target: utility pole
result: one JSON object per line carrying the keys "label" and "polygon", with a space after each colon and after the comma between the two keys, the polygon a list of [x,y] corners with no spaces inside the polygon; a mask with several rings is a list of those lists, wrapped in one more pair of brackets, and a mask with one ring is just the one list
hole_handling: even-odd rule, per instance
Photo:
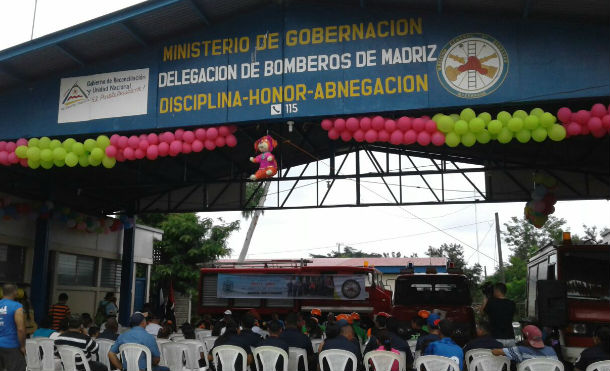
{"label": "utility pole", "polygon": [[504,284],[506,282],[505,280],[505,276],[504,272],[502,255],[501,242],[501,237],[499,221],[499,216],[497,212],[495,214],[496,234],[498,253],[498,258],[499,268],[501,280]]}
{"label": "utility pole", "polygon": [[34,11],[32,24],[31,35],[31,40],[33,39],[35,23],[37,8],[37,0],[34,0]]}
{"label": "utility pole", "polygon": [[341,243],[336,243],[337,247],[337,252],[339,256],[341,253]]}
{"label": "utility pole", "polygon": [[250,225],[241,251],[237,262],[244,262],[247,254],[252,237],[262,210],[271,182],[267,181],[264,186],[263,190],[263,194],[252,217]]}

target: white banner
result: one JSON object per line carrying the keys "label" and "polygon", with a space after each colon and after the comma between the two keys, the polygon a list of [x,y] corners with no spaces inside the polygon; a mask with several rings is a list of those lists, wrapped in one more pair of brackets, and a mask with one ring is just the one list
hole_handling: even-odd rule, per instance
{"label": "white banner", "polygon": [[149,68],[135,70],[121,71],[85,76],[65,78],[61,79],[58,114],[58,123],[64,123],[86,121],[97,119],[139,115],[147,113],[149,74]]}

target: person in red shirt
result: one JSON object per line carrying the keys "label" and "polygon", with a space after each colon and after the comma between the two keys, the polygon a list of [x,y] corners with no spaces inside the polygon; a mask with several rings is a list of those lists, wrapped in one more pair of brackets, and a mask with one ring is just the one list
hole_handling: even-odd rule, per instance
{"label": "person in red shirt", "polygon": [[58,298],[58,303],[51,305],[49,312],[49,316],[52,320],[52,329],[59,330],[60,326],[60,322],[64,319],[68,318],[71,314],[70,309],[66,304],[68,300],[68,295],[65,293],[61,293]]}

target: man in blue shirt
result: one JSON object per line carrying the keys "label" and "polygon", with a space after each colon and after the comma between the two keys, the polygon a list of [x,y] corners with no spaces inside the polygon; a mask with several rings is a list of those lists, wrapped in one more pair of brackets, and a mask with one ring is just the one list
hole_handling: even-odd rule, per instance
{"label": "man in blue shirt", "polygon": [[[352,327],[344,320],[336,321],[340,329],[340,334],[333,338],[327,338],[324,342],[321,350],[338,349],[347,351],[353,353],[356,357],[358,370],[363,370],[362,361],[362,353],[357,341],[354,341],[355,335]],[[345,367],[345,371],[352,370],[351,361],[348,361]],[[323,371],[329,370],[325,366]],[[336,371],[342,371],[341,369]]]}
{"label": "man in blue shirt", "polygon": [[461,348],[450,338],[453,333],[453,325],[451,321],[447,319],[439,321],[440,338],[442,339],[430,343],[424,351],[424,355],[434,355],[446,357],[458,363],[461,371],[463,367],[464,354]]}
{"label": "man in blue shirt", "polygon": [[500,349],[493,349],[492,353],[497,356],[504,355],[512,361],[519,363],[525,360],[536,358],[549,358],[557,360],[558,358],[553,348],[544,344],[542,340],[542,333],[539,328],[533,325],[528,325],[523,328],[522,331],[524,338],[523,345],[519,345]]}
{"label": "man in blue shirt", "polygon": [[[115,342],[108,353],[109,360],[115,369],[124,370],[126,366],[118,359],[117,355],[120,351],[120,346],[124,344],[131,343],[139,344],[147,347],[151,353],[151,363],[153,367],[153,371],[169,371],[169,368],[161,366],[157,366],[160,360],[160,352],[158,346],[154,337],[145,331],[146,321],[145,316],[141,313],[135,312],[130,319],[131,330],[128,331],[120,335]],[[141,355],[138,363],[140,370],[146,370],[146,360],[144,355]]]}
{"label": "man in blue shirt", "polygon": [[437,341],[441,339],[440,335],[439,324],[441,320],[439,314],[433,313],[428,316],[427,321],[427,325],[429,333],[425,335],[419,337],[416,344],[416,350],[423,352],[431,342]]}
{"label": "man in blue shirt", "polygon": [[10,284],[3,285],[3,297],[0,301],[0,365],[3,364],[7,371],[25,371],[26,365],[24,356],[25,352],[25,342],[26,334],[24,316],[24,312],[21,304],[14,300],[17,292],[17,286]]}
{"label": "man in blue shirt", "polygon": [[[285,319],[285,323],[286,327],[280,336],[280,339],[286,342],[289,347],[301,348],[307,352],[308,364],[313,365],[314,363],[314,353],[311,341],[308,336],[302,333],[299,329],[298,322],[298,318],[296,313],[289,313]],[[304,362],[300,361],[298,367],[298,371],[305,371]]]}
{"label": "man in blue shirt", "polygon": [[[273,320],[268,323],[268,328],[269,336],[261,342],[258,346],[269,346],[278,348],[284,350],[288,355],[289,351],[289,345],[285,341],[281,339],[281,335],[283,331],[280,321]],[[283,370],[283,357],[278,357],[276,364],[276,371],[280,371]],[[255,360],[258,367],[258,360]]]}

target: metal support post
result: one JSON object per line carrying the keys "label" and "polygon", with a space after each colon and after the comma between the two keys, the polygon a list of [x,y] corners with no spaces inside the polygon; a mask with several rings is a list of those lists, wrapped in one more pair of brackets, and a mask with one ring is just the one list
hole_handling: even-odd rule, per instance
{"label": "metal support post", "polygon": [[129,218],[134,218],[133,228],[125,229],[123,233],[122,270],[121,271],[120,297],[119,308],[119,322],[124,326],[129,326],[129,319],[132,313],[132,296],[133,286],[134,258],[135,234],[135,217],[129,214]]}
{"label": "metal support post", "polygon": [[40,321],[48,312],[48,283],[51,281],[48,276],[49,240],[49,228],[50,224],[48,219],[40,218],[36,220],[34,252],[30,296],[32,299],[32,304],[35,314],[36,321]]}

